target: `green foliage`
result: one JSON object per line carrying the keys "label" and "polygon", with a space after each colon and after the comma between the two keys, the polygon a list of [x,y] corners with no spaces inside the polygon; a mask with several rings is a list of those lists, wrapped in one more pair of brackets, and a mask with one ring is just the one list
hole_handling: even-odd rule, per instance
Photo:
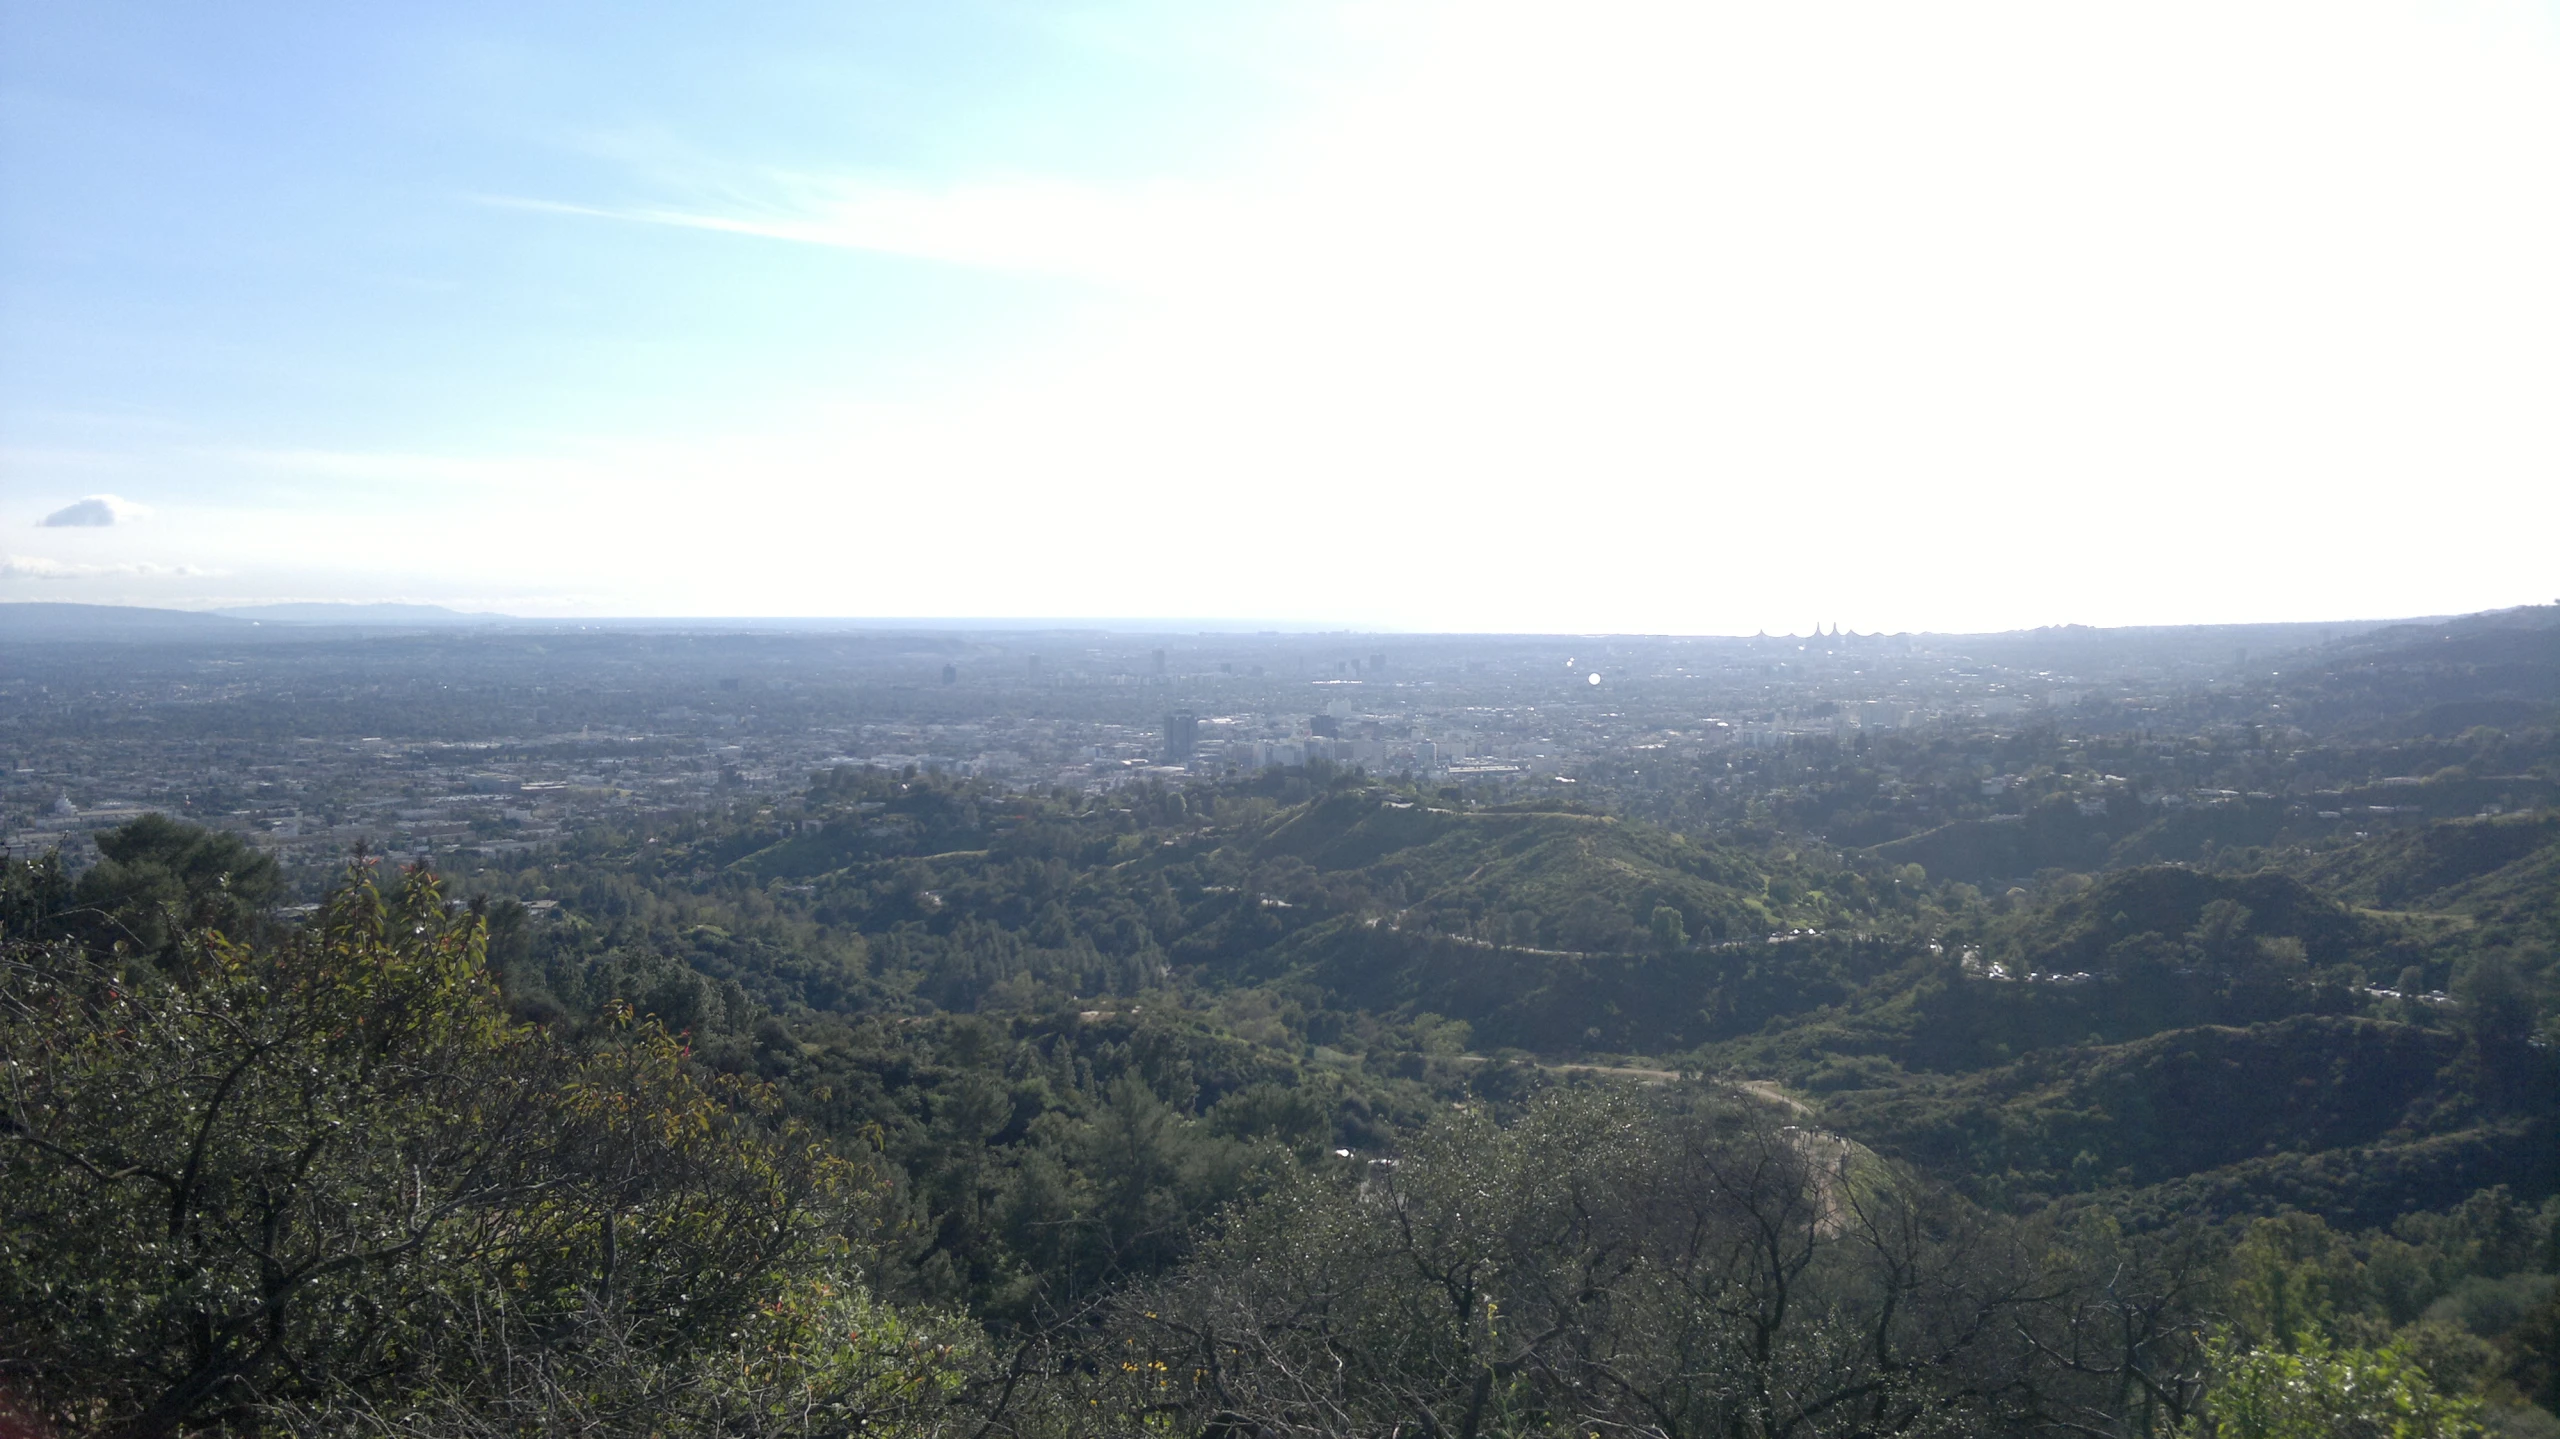
{"label": "green foliage", "polygon": [[2003,1177],[2015,1189],[2049,1194],[2076,1187],[2065,1172],[2085,1153],[2098,1178],[2115,1185],[2152,1185],[2278,1151],[2322,1151],[2375,1143],[2428,1119],[2440,1097],[2440,1073],[2461,1051],[2455,1036],[2403,1024],[2322,1016],[2301,1016],[2246,1028],[2208,1026],[2174,1030],[2121,1045],[2056,1049],[1969,1075],[1918,1075],[1884,1087],[1845,1090],[1829,1100],[1829,1114],[1850,1133],[1942,1174]]}
{"label": "green foliage", "polygon": [[792,1056],[780,1085],[793,1110],[834,1133],[862,1134],[905,1178],[908,1217],[878,1278],[905,1293],[966,1302],[991,1321],[1015,1330],[1076,1309],[1110,1286],[1169,1267],[1188,1253],[1216,1214],[1343,1139],[1374,1142],[1393,1133],[1381,1110],[1418,1110],[1418,1097],[1397,1101],[1385,1085],[1361,1094],[1339,1072],[1304,1073],[1293,1058],[1241,1039],[1193,1015],[1149,1010],[1139,1014],[1031,1016],[1001,1024],[970,1018],[935,1023],[812,1027],[816,1041]]}
{"label": "green foliage", "polygon": [[1662,949],[1675,950],[1687,944],[1688,938],[1685,918],[1679,909],[1670,905],[1657,905],[1651,914],[1651,928],[1654,941]]}
{"label": "green foliage", "polygon": [[1318,1169],[1243,1210],[1223,1236],[1180,1270],[1119,1300],[1074,1368],[1097,1377],[1091,1404],[1131,1420],[1166,1413],[1182,1430],[1448,1434],[1982,1434],[2035,1432],[2061,1417],[2108,1410],[2124,1372],[2077,1337],[2130,1334],[2136,1364],[2174,1363],[2162,1329],[2081,1291],[2073,1265],[2112,1276],[2130,1305],[2153,1302],[2120,1256],[2073,1256],[1953,1200],[1911,1175],[1776,1120],[1766,1108],[1733,1100],[1644,1102],[1606,1093],[1544,1097],[1506,1127],[1474,1108],[1437,1121],[1394,1162]]}
{"label": "green foliage", "polygon": [[2181,961],[2227,973],[2242,974],[2264,961],[2259,939],[2282,938],[2298,941],[2309,964],[2328,965],[2350,960],[2389,944],[2393,936],[2298,881],[2273,873],[2233,877],[2162,865],[2114,873],[2089,890],[2003,927],[1994,942],[2000,957],[2013,956],[2031,968],[2050,971],[2105,970],[2119,966],[2129,946],[2150,935],[2178,945]]}
{"label": "green foliage", "polygon": [[2288,1346],[2239,1349],[2219,1344],[2213,1352],[2215,1379],[2198,1433],[2218,1439],[2467,1439],[2485,1433],[2478,1422],[2480,1401],[2440,1394],[2407,1345],[2397,1343],[2377,1350],[2335,1349],[2315,1334]]}
{"label": "green foliage", "polygon": [[[239,842],[164,823],[137,828],[86,876],[19,862],[0,885],[8,932],[57,944],[10,951],[0,1342],[32,1364],[22,1388],[62,1423],[418,1434],[1155,1428],[1580,1432],[1651,1428],[2166,1433],[2207,1414],[2205,1330],[2223,1325],[2225,1378],[2246,1388],[2256,1355],[2401,1356],[2434,1386],[2508,1414],[2551,1389],[2560,1080],[2547,1048],[2552,896],[2531,883],[2550,851],[2529,824],[2453,821],[2366,870],[2053,872],[2002,896],[1767,832],[1702,842],[1574,805],[1479,806],[1330,770],[1102,796],[1011,796],[959,781],[847,771],[815,780],[796,813],[743,803],[625,835],[601,831],[477,877],[467,910],[415,875],[387,900],[358,884],[287,932]],[[1680,1068],[1791,1082],[1821,1107],[1799,1116],[1677,1088],[1654,1103],[1578,1093]],[[2367,994],[2402,973],[2451,1001]]]}
{"label": "green foliage", "polygon": [[2370,844],[2339,851],[2308,867],[2309,874],[2335,893],[2382,908],[2397,909],[2431,901],[2460,903],[2480,893],[2474,887],[2522,861],[2547,856],[2560,842],[2560,814],[2525,813],[2449,821],[2382,835]]}
{"label": "green foliage", "polygon": [[387,901],[361,880],[340,888],[309,926],[279,943],[247,945],[208,932],[165,968],[60,948],[11,950],[0,973],[0,1338],[21,1395],[66,1424],[142,1435],[239,1422],[281,1404],[307,1413],[391,1401],[420,1384],[453,1383],[472,1317],[496,1313],[517,1336],[563,1335],[584,1315],[609,1316],[623,1349],[668,1363],[729,1332],[770,1297],[781,1277],[818,1261],[862,1209],[860,1172],[772,1116],[773,1099],[752,1083],[697,1079],[680,1044],[652,1025],[580,1052],[509,1020],[481,965],[481,927],[447,908],[432,877],[412,871]]}
{"label": "green foliage", "polygon": [[24,940],[61,933],[61,917],[72,905],[73,880],[56,850],[34,858],[0,860],[0,940]]}
{"label": "green foliage", "polygon": [[129,952],[168,958],[189,932],[210,929],[236,938],[248,936],[283,894],[283,878],[274,860],[240,838],[151,813],[95,837],[102,858],[74,881],[65,874],[58,855],[0,866],[0,939],[73,939],[100,953],[120,946]]}
{"label": "green foliage", "polygon": [[273,1406],[260,1416],[275,1431],[312,1438],[438,1439],[679,1433],[740,1434],[796,1439],[894,1435],[910,1439],[979,1432],[988,1416],[973,1387],[986,1366],[982,1336],[963,1316],[883,1305],[852,1275],[817,1274],[788,1279],[737,1320],[729,1332],[676,1352],[635,1341],[629,1316],[596,1308],[537,1327],[493,1304],[456,1318],[444,1364],[393,1403],[359,1406],[289,1403]]}

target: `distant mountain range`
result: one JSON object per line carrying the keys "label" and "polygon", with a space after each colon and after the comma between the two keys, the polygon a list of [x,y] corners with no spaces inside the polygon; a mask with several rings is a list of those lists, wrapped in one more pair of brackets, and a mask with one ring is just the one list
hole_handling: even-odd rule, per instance
{"label": "distant mountain range", "polygon": [[[1327,628],[1298,622],[1195,618],[781,617],[644,617],[530,618],[426,604],[325,602],[278,603],[197,612],[125,605],[0,601],[0,643],[209,641],[328,637],[328,632],[490,628],[715,633],[899,632],[934,633],[1306,634]],[[1847,635],[1848,644],[1929,642],[1956,638],[1998,650],[2006,663],[2047,662],[2064,668],[2101,664],[2124,645],[2137,644],[2163,657],[2224,663],[2252,651],[2273,652],[2443,621],[2365,620],[2331,622],[2100,628],[2061,626],[1978,635]],[[2483,623],[2538,624],[2540,611],[2529,608],[2464,618]]]}
{"label": "distant mountain range", "polygon": [[1307,633],[1323,627],[1292,621],[1187,618],[787,617],[647,617],[530,618],[426,604],[327,602],[281,603],[198,611],[48,602],[0,602],[0,642],[57,641],[140,641],[203,638],[311,637],[314,631],[343,630],[511,628],[716,633],[901,632],[928,633]]}
{"label": "distant mountain range", "polygon": [[376,627],[458,626],[512,623],[514,617],[501,614],[459,611],[439,605],[386,603],[308,602],[260,605],[211,611],[215,615],[259,623]]}
{"label": "distant mountain range", "polygon": [[0,641],[75,642],[244,638],[256,634],[256,625],[214,614],[139,607],[47,602],[0,603]]}
{"label": "distant mountain range", "polygon": [[465,613],[433,605],[373,604],[284,604],[205,612],[130,606],[45,602],[0,603],[0,642],[76,643],[234,641],[309,635],[325,630],[448,628],[516,623],[509,616]]}

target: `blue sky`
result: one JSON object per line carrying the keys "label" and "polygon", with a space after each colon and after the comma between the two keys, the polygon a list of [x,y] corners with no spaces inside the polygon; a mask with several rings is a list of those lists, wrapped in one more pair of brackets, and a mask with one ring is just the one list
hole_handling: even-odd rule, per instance
{"label": "blue sky", "polygon": [[[14,444],[116,445],[150,426],[178,441],[270,448],[471,455],[536,452],[562,434],[638,433],[662,424],[750,424],[803,393],[870,392],[968,365],[1093,300],[1047,278],[574,216],[531,207],[752,206],[779,176],[1058,176],[1107,185],[1214,164],[1214,145],[1249,141],[1261,66],[1213,51],[1247,36],[1184,32],[1167,18],[999,6],[558,7],[480,6],[363,7],[254,5],[13,7],[8,52],[11,433]],[[1185,47],[1202,46],[1224,73],[1195,72]]]}
{"label": "blue sky", "polygon": [[2551,5],[1229,4],[57,6],[0,4],[0,597],[177,605],[390,598],[528,613],[1254,615],[1383,627],[1745,631],[1834,619],[1861,629],[2344,617],[2548,601],[2560,585],[2537,535],[2560,531],[2560,49]]}

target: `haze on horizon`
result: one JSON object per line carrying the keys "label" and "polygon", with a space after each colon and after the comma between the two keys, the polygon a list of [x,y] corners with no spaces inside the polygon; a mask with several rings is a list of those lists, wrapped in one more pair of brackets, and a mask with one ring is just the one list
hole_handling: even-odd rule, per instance
{"label": "haze on horizon", "polygon": [[528,615],[1247,616],[1439,631],[1796,632],[1813,616],[1866,632],[2443,614],[2552,599],[2560,497],[2560,10],[2534,3],[1740,4],[1145,3],[687,7],[459,4],[406,13],[273,4],[0,8],[0,597],[203,608],[283,601],[415,601]]}

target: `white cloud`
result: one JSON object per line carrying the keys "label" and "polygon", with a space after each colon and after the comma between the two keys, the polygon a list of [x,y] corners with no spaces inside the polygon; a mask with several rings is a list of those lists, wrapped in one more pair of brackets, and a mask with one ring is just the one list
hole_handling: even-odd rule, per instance
{"label": "white cloud", "polygon": [[150,513],[147,508],[112,494],[99,494],[86,497],[47,514],[39,523],[42,528],[84,528],[109,527],[146,517]]}

